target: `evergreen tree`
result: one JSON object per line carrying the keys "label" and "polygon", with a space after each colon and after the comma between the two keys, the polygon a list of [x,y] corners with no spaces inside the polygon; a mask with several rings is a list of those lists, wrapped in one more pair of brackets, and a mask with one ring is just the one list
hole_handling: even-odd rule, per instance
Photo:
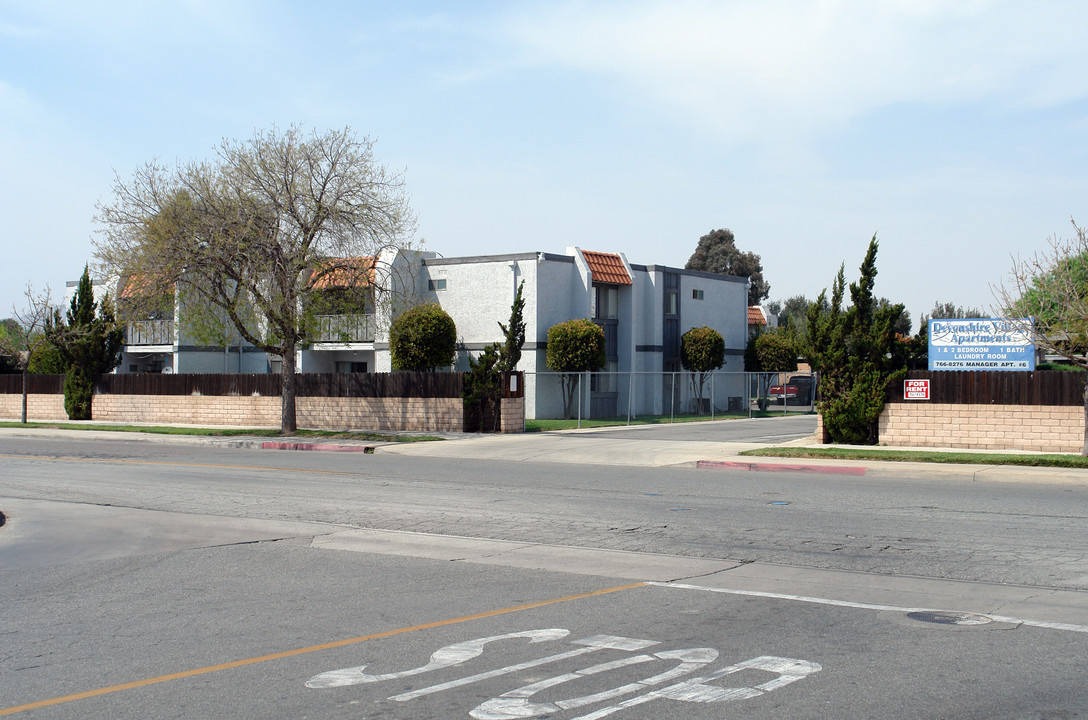
{"label": "evergreen tree", "polygon": [[47,331],[47,336],[56,349],[66,369],[64,385],[65,410],[71,420],[91,420],[91,408],[96,376],[112,371],[120,363],[120,351],[123,344],[123,330],[117,325],[108,294],[100,305],[95,300],[89,270],[86,266],[63,322],[57,314]]}
{"label": "evergreen tree", "polygon": [[516,370],[521,357],[521,353],[525,340],[526,327],[523,316],[525,302],[523,297],[524,279],[517,289],[511,308],[511,313],[508,324],[498,323],[503,333],[505,340],[500,352],[498,368],[500,372],[508,372]]}
{"label": "evergreen tree", "polygon": [[809,334],[812,350],[810,361],[814,370],[820,374],[818,410],[822,415],[825,429],[834,442],[853,444],[876,444],[879,415],[883,408],[888,384],[906,374],[895,328],[903,313],[903,305],[889,303],[879,306],[874,300],[873,290],[876,274],[877,239],[874,234],[860,269],[860,279],[849,286],[851,305],[844,313],[842,307],[845,285],[843,266],[834,281],[829,309],[823,313],[820,308],[826,297],[826,289],[810,307],[808,316]]}
{"label": "evergreen tree", "polygon": [[749,288],[748,305],[757,305],[769,295],[770,285],[763,279],[761,259],[758,254],[737,249],[734,235],[731,230],[723,228],[714,230],[700,238],[696,249],[685,265],[685,269],[750,278],[751,284]]}
{"label": "evergreen tree", "polygon": [[469,357],[469,370],[465,377],[463,396],[466,408],[476,416],[479,429],[485,431],[490,429],[497,430],[500,419],[497,411],[502,395],[502,377],[504,373],[515,371],[520,358],[525,339],[523,281],[517,289],[511,308],[511,314],[507,324],[498,322],[504,336],[504,343],[491,343],[485,347],[478,358]]}

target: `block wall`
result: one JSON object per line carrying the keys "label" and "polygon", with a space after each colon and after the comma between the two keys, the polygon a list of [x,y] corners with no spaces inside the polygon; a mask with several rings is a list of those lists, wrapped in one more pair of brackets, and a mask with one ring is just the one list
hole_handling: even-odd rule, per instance
{"label": "block wall", "polygon": [[[298,399],[296,408],[298,425],[307,428],[366,430],[409,431],[436,431],[459,432],[463,430],[463,402],[461,398],[366,398],[307,397]],[[277,414],[279,407],[278,397],[276,402]]]}
{"label": "block wall", "polygon": [[525,397],[517,397],[515,398],[502,398],[500,406],[500,411],[501,415],[500,420],[501,433],[519,433],[524,432],[525,424]]}
{"label": "block wall", "polygon": [[[129,422],[215,426],[280,427],[280,398],[259,396],[95,395],[92,407],[93,421],[105,423],[125,423]],[[463,401],[459,398],[336,398],[300,397],[295,401],[298,427],[335,430],[430,431],[459,432],[463,430]],[[63,394],[28,395],[28,421],[68,420],[63,405]],[[503,423],[522,432],[524,425],[524,401],[520,398],[503,400]],[[0,393],[0,418],[19,419],[21,412],[21,395]]]}
{"label": "block wall", "polygon": [[881,415],[879,431],[880,444],[891,446],[945,447],[979,449],[1015,449],[1054,452],[1080,452],[1084,440],[1085,420],[1083,407],[1071,406],[983,405],[923,403],[888,403]]}
{"label": "block wall", "polygon": [[278,427],[280,423],[280,397],[246,396],[159,395],[94,395],[92,407],[92,419],[98,422],[108,422],[175,423],[214,426],[261,426]]}
{"label": "block wall", "polygon": [[[64,408],[63,394],[28,394],[27,399],[27,421],[39,421],[68,420]],[[21,419],[22,405],[22,394],[0,394],[0,418],[6,418],[16,420]]]}

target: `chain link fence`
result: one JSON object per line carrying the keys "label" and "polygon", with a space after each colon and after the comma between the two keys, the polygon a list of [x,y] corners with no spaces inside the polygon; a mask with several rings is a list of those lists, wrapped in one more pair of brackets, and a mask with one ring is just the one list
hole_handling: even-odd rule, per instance
{"label": "chain link fence", "polygon": [[705,374],[678,371],[674,372],[591,372],[572,374],[545,372],[525,372],[526,419],[574,419],[578,421],[594,419],[631,422],[652,418],[669,420],[703,418],[710,420],[720,417],[755,417],[770,414],[812,413],[817,379],[812,373],[715,372]]}

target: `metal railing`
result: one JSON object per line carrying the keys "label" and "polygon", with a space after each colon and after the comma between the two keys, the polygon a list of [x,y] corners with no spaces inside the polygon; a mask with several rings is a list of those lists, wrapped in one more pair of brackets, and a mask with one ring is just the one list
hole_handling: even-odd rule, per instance
{"label": "metal railing", "polygon": [[136,321],[127,323],[125,339],[127,345],[172,345],[174,341],[174,324],[172,319]]}
{"label": "metal railing", "polygon": [[[647,417],[677,419],[761,416],[767,414],[810,413],[814,411],[815,378],[803,373],[768,373],[718,372],[707,374],[700,385],[698,376],[686,371],[673,372],[599,372],[568,375],[550,372],[525,372],[527,416],[538,419],[576,419],[580,425],[584,419],[608,419],[627,424]],[[786,384],[786,379],[804,375],[809,381],[792,388],[785,398],[771,394],[772,387]]]}
{"label": "metal railing", "polygon": [[316,333],[315,342],[332,343],[373,342],[374,338],[374,315],[368,314],[345,314],[343,315],[323,315],[315,317],[316,325]]}

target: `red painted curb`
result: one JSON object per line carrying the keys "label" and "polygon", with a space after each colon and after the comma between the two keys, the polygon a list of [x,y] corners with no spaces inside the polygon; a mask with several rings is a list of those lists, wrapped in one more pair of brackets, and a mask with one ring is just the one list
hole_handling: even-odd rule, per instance
{"label": "red painted curb", "polygon": [[374,448],[370,446],[344,445],[312,443],[274,442],[262,442],[261,449],[280,450],[315,451],[338,452],[354,452],[373,453]]}
{"label": "red painted curb", "polygon": [[698,461],[695,466],[700,469],[729,469],[762,472],[802,472],[826,474],[864,475],[867,469],[862,466],[834,466],[776,463],[759,463],[736,461]]}

